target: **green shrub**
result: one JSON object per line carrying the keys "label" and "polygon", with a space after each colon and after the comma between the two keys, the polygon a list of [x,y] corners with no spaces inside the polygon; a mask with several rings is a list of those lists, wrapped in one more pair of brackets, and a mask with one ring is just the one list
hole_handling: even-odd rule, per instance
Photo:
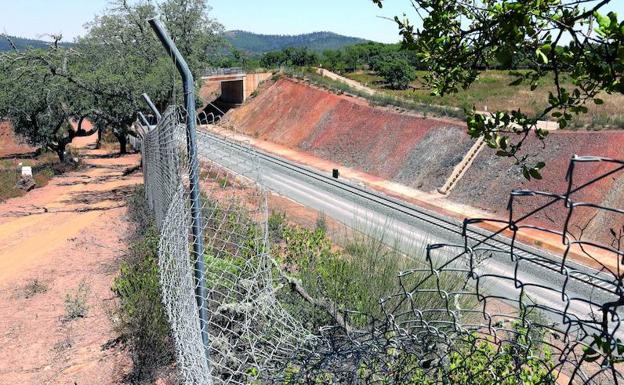
{"label": "green shrub", "polygon": [[514,330],[517,334],[513,343],[504,342],[499,346],[487,341],[478,339],[476,335],[472,335],[460,347],[451,354],[450,363],[446,371],[445,376],[450,384],[508,385],[530,385],[534,384],[549,385],[557,384],[555,377],[550,371],[556,365],[549,347],[542,345],[536,346],[532,349],[519,348],[527,345],[527,329],[515,324]]}
{"label": "green shrub", "polygon": [[[528,342],[525,328],[515,325],[512,340],[502,342],[497,345],[486,339],[475,334],[456,336],[451,346],[441,346],[437,348],[447,350],[436,353],[430,350],[431,356],[427,357],[389,346],[385,353],[378,352],[362,359],[357,366],[355,373],[358,380],[363,383],[419,385],[545,385],[553,385],[557,384],[554,372],[557,364],[549,347],[542,345],[534,345],[532,349],[524,348]],[[309,370],[290,364],[284,374],[284,383],[289,385],[341,383],[336,377],[337,372],[316,368]],[[436,349],[432,344],[428,349]]]}
{"label": "green shrub", "polygon": [[[340,311],[349,314],[349,322],[352,326],[361,327],[366,326],[371,317],[379,319],[383,317],[380,299],[402,292],[401,284],[414,287],[418,282],[420,289],[437,289],[438,282],[434,279],[425,279],[429,272],[415,273],[404,276],[401,282],[398,277],[400,272],[409,268],[424,267],[424,244],[406,245],[405,249],[410,251],[412,256],[400,251],[402,245],[388,246],[383,233],[370,236],[355,232],[342,241],[343,249],[337,249],[322,226],[312,230],[286,224],[282,229],[283,241],[281,247],[276,249],[274,253],[281,263],[300,280],[307,292],[314,298],[326,298],[332,301]],[[296,299],[284,298],[290,305],[289,310],[293,311],[301,319],[305,319],[309,326],[313,324],[312,329],[327,325],[328,319],[325,310],[312,307]],[[428,295],[415,295],[412,299],[416,307],[424,309],[433,308],[443,308],[447,301],[439,295]],[[449,292],[457,291],[465,282],[465,278],[455,274],[441,275],[440,285]],[[457,302],[464,308],[473,308],[475,298],[463,297]],[[446,316],[443,314],[427,315],[432,320]]]}
{"label": "green shrub", "polygon": [[396,89],[407,89],[412,81],[416,80],[416,72],[415,70],[406,59],[395,57],[387,57],[378,68],[378,73],[391,88]]}
{"label": "green shrub", "polygon": [[119,276],[114,280],[112,290],[119,298],[119,307],[116,313],[118,320],[118,330],[121,334],[122,339],[128,343],[134,364],[133,376],[135,381],[150,380],[158,369],[172,362],[173,358],[173,348],[170,329],[165,310],[161,300],[161,295],[158,264],[158,254],[159,234],[150,216],[145,199],[143,187],[138,187],[128,199],[128,217],[135,225],[135,229],[130,238],[131,243],[129,253],[121,264]]}
{"label": "green shrub", "polygon": [[282,238],[282,234],[286,221],[286,217],[285,213],[276,211],[272,211],[268,219],[268,230],[270,238],[274,241],[281,240]]}
{"label": "green shrub", "polygon": [[71,320],[84,317],[87,315],[88,309],[87,301],[90,290],[88,285],[85,281],[81,281],[77,289],[74,294],[68,293],[66,294],[65,301],[66,319]]}
{"label": "green shrub", "polygon": [[206,273],[205,277],[206,283],[206,288],[211,289],[217,287],[231,289],[235,286],[237,277],[245,267],[244,262],[241,258],[231,258],[225,257],[217,258],[210,254],[206,253],[204,257]]}

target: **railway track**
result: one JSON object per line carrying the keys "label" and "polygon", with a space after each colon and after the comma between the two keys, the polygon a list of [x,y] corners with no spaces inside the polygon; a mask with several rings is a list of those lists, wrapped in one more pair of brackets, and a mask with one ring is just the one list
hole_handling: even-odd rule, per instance
{"label": "railway track", "polygon": [[[258,149],[226,139],[216,134],[200,130],[199,137],[205,140],[215,141],[236,151],[258,158],[275,166],[304,176],[309,179],[322,184],[328,185],[375,204],[403,214],[437,228],[441,231],[460,236],[464,235],[464,223],[453,218],[448,217],[355,184],[340,180],[292,161],[286,160]],[[579,283],[612,294],[617,294],[617,287],[611,283],[612,277],[605,273],[597,272],[593,269],[571,261],[566,261],[567,275]],[[516,241],[514,245],[514,254],[542,269],[561,275],[561,262],[559,257]],[[511,240],[498,232],[494,232],[471,225],[467,225],[465,231],[466,236],[476,243],[497,249],[505,253],[510,253],[511,245]]]}

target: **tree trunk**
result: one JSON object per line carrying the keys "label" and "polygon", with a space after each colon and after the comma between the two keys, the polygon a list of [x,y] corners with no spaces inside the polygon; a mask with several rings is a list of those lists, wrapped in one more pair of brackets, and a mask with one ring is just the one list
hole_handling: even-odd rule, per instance
{"label": "tree trunk", "polygon": [[102,134],[103,130],[101,129],[99,129],[97,133],[97,139],[95,147],[96,149],[100,149],[101,147]]}
{"label": "tree trunk", "polygon": [[60,143],[55,149],[55,151],[58,157],[59,157],[59,161],[62,163],[64,163],[65,159],[65,145],[64,143]]}
{"label": "tree trunk", "polygon": [[121,133],[123,134],[115,135],[119,143],[120,149],[120,151],[119,151],[121,155],[127,154],[127,136],[125,133]]}

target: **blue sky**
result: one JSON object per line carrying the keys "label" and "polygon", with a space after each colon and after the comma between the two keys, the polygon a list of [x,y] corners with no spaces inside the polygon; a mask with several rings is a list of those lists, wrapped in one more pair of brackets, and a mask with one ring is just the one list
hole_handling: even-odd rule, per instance
{"label": "blue sky", "polygon": [[[408,0],[386,0],[384,9],[379,9],[369,0],[209,0],[213,8],[212,16],[218,19],[228,29],[240,29],[258,33],[271,34],[295,34],[325,30],[351,36],[360,37],[383,42],[395,42],[399,40],[396,25],[382,17],[391,17],[407,12],[408,16],[413,16]],[[71,40],[75,37],[84,33],[83,25],[108,6],[109,0],[0,0],[0,31],[13,35],[37,38],[49,33],[63,33],[64,40]],[[613,0],[608,10],[615,10],[620,15],[624,15],[624,0]]]}
{"label": "blue sky", "polygon": [[[267,34],[295,34],[325,30],[342,34],[386,42],[394,42],[399,40],[396,27],[393,22],[379,18],[378,16],[392,17],[408,9],[409,4],[408,0],[390,0],[382,11],[369,0],[208,0],[213,9],[211,15],[217,19],[228,29],[238,29]],[[35,38],[50,33],[62,33],[66,41],[84,33],[83,25],[99,13],[105,10],[109,4],[109,0],[0,0],[0,31],[13,35]]]}

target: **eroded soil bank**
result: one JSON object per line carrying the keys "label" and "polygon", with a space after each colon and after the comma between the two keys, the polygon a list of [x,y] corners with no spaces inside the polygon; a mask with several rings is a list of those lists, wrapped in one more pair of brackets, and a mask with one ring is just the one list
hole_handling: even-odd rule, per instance
{"label": "eroded soil bank", "polygon": [[[241,128],[245,134],[282,145],[301,149],[320,157],[422,190],[429,191],[441,186],[452,169],[472,143],[463,130],[460,122],[424,118],[416,115],[400,113],[380,108],[371,108],[366,102],[349,97],[336,95],[286,78],[282,78],[260,92],[258,96],[239,108],[230,112],[226,117],[233,124]],[[435,151],[427,150],[435,147]]]}

